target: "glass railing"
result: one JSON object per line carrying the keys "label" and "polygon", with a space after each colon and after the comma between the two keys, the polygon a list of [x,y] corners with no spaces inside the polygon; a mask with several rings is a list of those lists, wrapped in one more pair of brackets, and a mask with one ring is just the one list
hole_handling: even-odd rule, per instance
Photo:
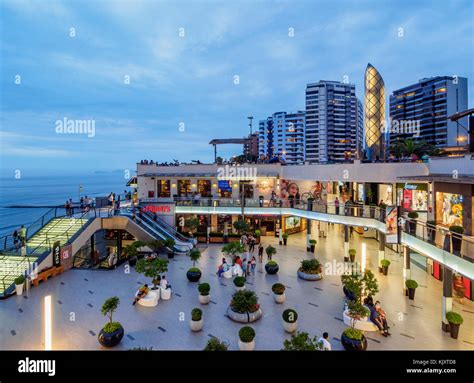
{"label": "glass railing", "polygon": [[157,215],[156,216],[151,212],[145,210],[140,207],[138,209],[140,210],[141,214],[157,224],[164,227],[170,236],[171,236],[181,241],[186,242],[193,242],[191,238],[186,237],[177,231],[173,226],[168,223],[161,217]]}

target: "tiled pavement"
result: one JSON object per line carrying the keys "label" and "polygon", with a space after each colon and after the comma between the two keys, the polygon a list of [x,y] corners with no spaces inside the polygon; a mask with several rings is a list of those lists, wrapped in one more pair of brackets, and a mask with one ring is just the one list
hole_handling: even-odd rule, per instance
{"label": "tiled pavement", "polygon": [[[53,345],[55,349],[102,349],[97,340],[97,334],[107,319],[100,314],[100,306],[106,298],[117,294],[122,302],[113,318],[123,324],[126,334],[117,350],[137,347],[151,347],[155,350],[201,350],[212,335],[228,342],[231,349],[237,349],[238,330],[242,326],[225,317],[227,307],[234,288],[231,279],[218,280],[215,273],[220,257],[220,245],[209,245],[204,251],[199,266],[203,272],[202,280],[211,283],[211,304],[204,306],[198,303],[197,284],[188,282],[185,273],[192,263],[183,255],[171,261],[167,277],[175,293],[170,301],[160,301],[156,308],[148,308],[130,305],[138,285],[149,281],[131,269],[128,274],[123,266],[113,271],[72,270],[29,290],[27,297],[14,297],[0,302],[0,349],[42,349],[42,297],[51,293],[54,304]],[[326,275],[322,281],[308,282],[297,279],[296,273],[300,260],[313,256],[305,252],[304,234],[290,235],[288,246],[278,246],[276,238],[264,238],[264,243],[276,244],[279,253],[274,258],[279,262],[280,270],[277,276],[266,275],[262,265],[258,265],[256,276],[248,278],[248,287],[257,292],[265,316],[252,325],[256,331],[256,348],[278,350],[290,336],[283,331],[281,313],[286,308],[295,308],[299,314],[299,329],[318,336],[328,330],[334,349],[342,349],[339,338],[345,327],[342,321],[344,298],[339,276]],[[419,282],[415,301],[410,301],[402,295],[401,258],[392,251],[388,256],[392,262],[388,278],[377,273],[382,291],[377,296],[389,316],[392,335],[389,339],[374,333],[368,333],[369,349],[474,349],[474,305],[470,302],[463,305],[455,303],[455,310],[461,312],[465,319],[458,340],[454,340],[440,330],[441,294],[442,284],[413,265],[412,277]],[[337,225],[330,228],[327,238],[319,239],[316,250],[317,257],[324,262],[342,259],[343,245],[341,228]],[[205,323],[203,331],[195,333],[190,330],[188,323],[190,312],[193,307],[203,308]],[[273,302],[270,285],[279,281],[287,286],[285,303],[281,306]],[[367,238],[368,267],[374,270],[377,262],[377,242]],[[351,246],[360,249],[360,240],[355,233]]]}

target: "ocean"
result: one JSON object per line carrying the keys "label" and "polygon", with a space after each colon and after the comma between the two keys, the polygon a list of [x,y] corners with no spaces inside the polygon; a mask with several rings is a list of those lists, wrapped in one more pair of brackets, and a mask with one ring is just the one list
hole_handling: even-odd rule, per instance
{"label": "ocean", "polygon": [[[86,175],[44,176],[25,177],[20,179],[0,177],[0,237],[11,233],[22,224],[27,226],[47,212],[51,208],[42,206],[63,206],[67,199],[72,198],[74,202],[78,202],[81,196],[95,197],[108,195],[112,192],[123,195],[124,190],[131,190],[126,187],[127,180],[120,171],[115,173],[99,173]],[[30,206],[26,208],[10,206]],[[82,185],[82,192],[78,191]]]}

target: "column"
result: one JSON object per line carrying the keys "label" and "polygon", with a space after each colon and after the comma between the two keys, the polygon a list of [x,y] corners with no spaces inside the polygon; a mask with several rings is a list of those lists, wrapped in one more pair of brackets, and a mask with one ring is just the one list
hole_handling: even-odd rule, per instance
{"label": "column", "polygon": [[449,331],[449,324],[446,319],[446,313],[452,310],[452,271],[446,267],[443,267],[444,272],[443,285],[442,311],[442,327],[443,331]]}
{"label": "column", "polygon": [[410,258],[410,250],[408,246],[403,246],[403,287],[406,296],[407,292],[405,285],[406,280],[411,279]]}
{"label": "column", "polygon": [[306,248],[308,253],[311,249],[310,248],[310,244],[312,228],[312,221],[311,219],[307,219],[307,233]]}
{"label": "column", "polygon": [[348,255],[349,247],[349,229],[348,225],[344,225],[344,259],[345,261],[349,261],[349,253]]}
{"label": "column", "polygon": [[385,259],[385,243],[386,235],[380,232],[379,235],[379,240],[378,259],[378,265],[379,269],[381,267],[380,264],[383,259]]}
{"label": "column", "polygon": [[282,238],[283,232],[283,226],[282,228],[283,222],[283,216],[280,216],[279,220],[277,221],[279,226],[279,245],[282,245],[283,243],[283,236]]}

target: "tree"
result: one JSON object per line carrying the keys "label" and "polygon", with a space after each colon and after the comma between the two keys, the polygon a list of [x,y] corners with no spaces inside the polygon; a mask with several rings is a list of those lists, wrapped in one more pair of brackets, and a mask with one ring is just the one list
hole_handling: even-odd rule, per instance
{"label": "tree", "polygon": [[237,242],[230,242],[226,244],[222,247],[222,252],[227,255],[232,257],[232,258],[236,256],[245,252],[245,249],[244,245],[239,242],[235,241]]}
{"label": "tree", "polygon": [[352,293],[356,298],[357,302],[362,305],[364,296],[374,296],[379,290],[378,286],[378,282],[374,275],[372,271],[366,270],[363,274],[359,273],[345,274],[341,276],[341,280],[346,289]]}
{"label": "tree", "polygon": [[113,320],[113,314],[117,309],[120,302],[120,300],[118,297],[114,296],[106,300],[102,306],[101,311],[104,316],[108,316],[109,320],[109,323],[112,324]]}
{"label": "tree", "polygon": [[201,257],[201,253],[197,248],[193,248],[189,253],[189,256],[193,263],[193,267],[195,267],[196,263]]}
{"label": "tree", "polygon": [[298,332],[292,335],[290,340],[285,340],[283,344],[284,346],[283,351],[313,351],[322,350],[323,346],[322,347],[322,342],[318,342],[317,337],[311,338],[307,332]]}
{"label": "tree", "polygon": [[157,258],[153,260],[142,259],[137,262],[135,269],[137,272],[142,274],[146,277],[151,278],[155,289],[156,289],[156,283],[158,278],[162,274],[168,271],[168,260],[161,259]]}
{"label": "tree", "polygon": [[266,253],[269,258],[270,258],[277,253],[277,252],[276,248],[270,245],[268,245],[265,250]]}
{"label": "tree", "polygon": [[144,242],[140,241],[134,241],[134,242],[124,247],[122,253],[125,257],[132,258],[136,257],[138,254],[138,249],[146,245]]}
{"label": "tree", "polygon": [[184,226],[186,227],[191,235],[192,236],[195,231],[196,231],[199,225],[199,219],[195,217],[192,217],[187,219],[186,218]]}
{"label": "tree", "polygon": [[236,230],[237,230],[239,234],[242,234],[249,231],[250,229],[250,225],[244,220],[236,220],[233,225]]}

